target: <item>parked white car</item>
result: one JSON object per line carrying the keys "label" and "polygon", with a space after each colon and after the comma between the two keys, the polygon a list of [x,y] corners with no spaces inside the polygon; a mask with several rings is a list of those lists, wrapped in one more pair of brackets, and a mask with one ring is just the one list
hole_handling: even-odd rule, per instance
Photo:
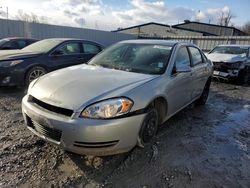
{"label": "parked white car", "polygon": [[213,78],[214,77],[216,77],[225,79],[229,79],[236,78],[242,83],[246,83],[249,81],[250,67],[250,46],[246,45],[218,45],[220,46],[216,46],[213,50],[206,54],[209,59],[213,62],[214,66]]}

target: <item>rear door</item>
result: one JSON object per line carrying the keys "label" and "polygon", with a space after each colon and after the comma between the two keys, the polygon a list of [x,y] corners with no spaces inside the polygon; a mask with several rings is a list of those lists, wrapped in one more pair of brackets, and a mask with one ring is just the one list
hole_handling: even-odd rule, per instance
{"label": "rear door", "polygon": [[87,62],[101,51],[103,49],[100,46],[93,43],[87,42],[83,42],[82,45],[84,53],[83,56],[83,62],[85,63]]}
{"label": "rear door", "polygon": [[83,62],[83,49],[81,44],[82,43],[77,41],[73,41],[71,42],[67,42],[61,45],[57,48],[49,55],[50,63],[51,66],[53,70],[62,68],[75,65],[80,64]]}
{"label": "rear door", "polygon": [[168,101],[169,105],[169,112],[171,112],[171,114],[176,112],[188,104],[191,100],[191,92],[193,88],[192,81],[192,72],[189,72],[177,73],[176,70],[179,67],[189,67],[191,66],[191,62],[188,50],[186,46],[181,46],[178,50],[176,55],[174,67],[171,74],[169,85],[167,93],[169,99],[172,99]]}
{"label": "rear door", "polygon": [[193,75],[193,90],[191,93],[192,99],[194,99],[198,97],[202,92],[204,88],[205,84],[207,80],[206,67],[206,62],[205,62],[199,49],[195,47],[188,47],[191,57],[191,64]]}
{"label": "rear door", "polygon": [[16,40],[18,47],[18,49],[21,49],[27,46],[27,41],[25,40],[19,39],[21,40]]}

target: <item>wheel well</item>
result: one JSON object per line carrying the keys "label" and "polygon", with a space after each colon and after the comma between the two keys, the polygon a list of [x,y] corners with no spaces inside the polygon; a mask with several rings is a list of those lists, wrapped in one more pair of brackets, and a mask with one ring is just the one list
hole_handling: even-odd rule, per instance
{"label": "wheel well", "polygon": [[159,115],[159,120],[160,124],[164,122],[163,121],[167,114],[167,106],[168,108],[167,100],[163,97],[158,97],[154,99],[148,106],[148,108],[152,108],[152,107],[156,108],[157,111]]}
{"label": "wheel well", "polygon": [[210,82],[211,84],[212,79],[211,75],[207,80],[206,84]]}
{"label": "wheel well", "polygon": [[38,65],[33,65],[31,66],[25,71],[24,76],[24,82],[23,80],[24,84],[27,76],[27,74],[32,68],[36,67],[40,67],[44,68],[48,73],[48,68],[46,66],[40,65],[36,64]]}

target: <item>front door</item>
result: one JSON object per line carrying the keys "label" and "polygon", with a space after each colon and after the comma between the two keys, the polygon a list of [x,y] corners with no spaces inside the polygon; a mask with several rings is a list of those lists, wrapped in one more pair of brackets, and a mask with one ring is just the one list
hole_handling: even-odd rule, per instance
{"label": "front door", "polygon": [[172,75],[171,75],[168,89],[167,94],[168,98],[171,99],[168,103],[168,108],[169,113],[172,113],[170,115],[176,112],[188,104],[191,100],[192,84],[192,71],[190,72],[183,72],[179,73],[175,71],[179,68],[186,67],[190,67],[191,65],[190,57],[186,46],[182,46],[184,47],[180,47],[177,53],[173,70],[172,71]]}
{"label": "front door", "polygon": [[57,48],[50,56],[50,63],[53,70],[75,65],[82,63],[83,63],[83,50],[80,42],[69,42],[67,43],[62,45]]}

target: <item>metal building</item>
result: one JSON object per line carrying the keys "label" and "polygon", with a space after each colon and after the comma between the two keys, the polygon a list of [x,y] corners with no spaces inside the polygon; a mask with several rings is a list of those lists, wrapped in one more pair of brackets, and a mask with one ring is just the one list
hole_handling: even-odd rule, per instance
{"label": "metal building", "polygon": [[152,22],[144,24],[143,24],[130,27],[126,28],[122,28],[114,31],[112,32],[121,33],[130,34],[134,35],[138,37],[142,36],[145,37],[159,37],[178,36],[203,36],[205,32],[192,31],[189,29],[181,29],[168,25]]}
{"label": "metal building", "polygon": [[200,32],[204,32],[208,33],[203,36],[246,36],[247,34],[240,30],[234,27],[221,26],[219,25],[205,23],[189,21],[190,20],[185,20],[184,23],[178,24],[173,26],[173,27],[181,29],[188,29],[194,31]]}

